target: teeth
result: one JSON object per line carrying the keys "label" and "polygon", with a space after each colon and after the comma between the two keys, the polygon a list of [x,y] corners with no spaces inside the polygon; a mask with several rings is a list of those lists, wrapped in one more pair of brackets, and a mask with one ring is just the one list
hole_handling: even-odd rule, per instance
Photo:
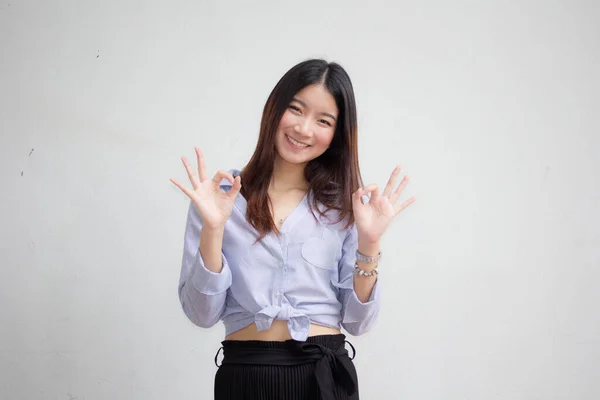
{"label": "teeth", "polygon": [[287,135],[286,134],[287,139],[293,144],[299,147],[308,147],[308,145],[306,144],[301,143],[295,140]]}

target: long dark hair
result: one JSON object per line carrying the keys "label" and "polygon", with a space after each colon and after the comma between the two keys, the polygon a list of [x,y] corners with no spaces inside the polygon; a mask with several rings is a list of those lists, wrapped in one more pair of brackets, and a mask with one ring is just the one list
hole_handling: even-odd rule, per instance
{"label": "long dark hair", "polygon": [[[328,210],[338,210],[337,223],[347,218],[346,227],[350,226],[354,221],[352,209],[352,195],[362,184],[358,160],[357,137],[357,114],[354,93],[351,81],[345,70],[338,64],[319,59],[312,59],[300,63],[291,68],[279,81],[270,94],[265,105],[261,121],[259,137],[255,150],[250,160],[241,173],[241,193],[247,200],[247,220],[260,234],[259,240],[271,231],[277,231],[271,213],[271,206],[268,189],[273,173],[276,154],[275,139],[278,126],[283,115],[295,95],[305,87],[315,84],[322,84],[334,98],[339,112],[335,132],[330,146],[324,153],[307,164],[304,171],[305,178],[313,195],[310,207],[314,216],[314,209],[323,217]],[[326,210],[321,210],[320,204],[324,205]]]}

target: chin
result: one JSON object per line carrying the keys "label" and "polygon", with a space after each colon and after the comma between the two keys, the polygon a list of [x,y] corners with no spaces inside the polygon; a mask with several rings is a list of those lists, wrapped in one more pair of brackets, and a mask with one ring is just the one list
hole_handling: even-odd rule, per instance
{"label": "chin", "polygon": [[291,164],[305,164],[309,162],[312,158],[313,157],[307,157],[303,156],[301,157],[295,154],[289,154],[284,151],[283,152],[278,150],[277,148],[277,152],[280,158],[284,161]]}

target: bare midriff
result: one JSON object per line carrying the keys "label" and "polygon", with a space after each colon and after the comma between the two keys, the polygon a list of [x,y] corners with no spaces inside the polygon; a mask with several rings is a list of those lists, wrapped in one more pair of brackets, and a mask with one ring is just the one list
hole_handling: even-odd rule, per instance
{"label": "bare midriff", "polygon": [[[229,335],[224,339],[228,340],[248,340],[271,341],[284,341],[292,339],[287,325],[287,321],[283,320],[273,320],[270,329],[266,331],[258,331],[256,326],[254,323],[244,328]],[[341,334],[340,330],[336,328],[327,327],[311,323],[309,331],[309,336],[326,335]]]}

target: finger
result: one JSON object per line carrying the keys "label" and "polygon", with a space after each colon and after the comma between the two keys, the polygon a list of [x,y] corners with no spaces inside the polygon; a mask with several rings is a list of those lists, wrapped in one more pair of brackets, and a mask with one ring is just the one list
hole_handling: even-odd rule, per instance
{"label": "finger", "polygon": [[194,193],[175,179],[174,178],[170,178],[170,181],[178,187],[191,199],[192,199],[192,195]]}
{"label": "finger", "polygon": [[185,168],[190,181],[195,191],[199,183],[198,179],[194,174],[191,166],[185,156],[182,156],[182,161]]}
{"label": "finger", "polygon": [[241,188],[241,178],[240,176],[236,176],[233,181],[233,185],[229,192],[227,194],[231,199],[235,199],[239,193]]}
{"label": "finger", "polygon": [[201,182],[202,182],[208,179],[208,174],[207,176],[206,167],[204,161],[204,157],[199,147],[195,146],[195,150],[197,157],[198,171],[198,175]]}
{"label": "finger", "polygon": [[396,216],[398,214],[410,205],[416,201],[416,197],[412,197],[406,201],[396,208],[395,212]]}
{"label": "finger", "polygon": [[408,183],[410,177],[406,176],[405,176],[400,183],[390,198],[392,204],[395,204],[397,201],[402,192]]}
{"label": "finger", "polygon": [[396,166],[392,173],[384,190],[383,195],[384,196],[390,197],[390,196],[395,185],[396,179],[398,175],[401,170],[401,166],[399,165],[397,166]]}
{"label": "finger", "polygon": [[360,187],[358,190],[353,193],[352,198],[353,209],[355,210],[359,207],[363,205],[362,200],[363,191]]}
{"label": "finger", "polygon": [[376,202],[380,195],[379,192],[379,188],[377,184],[372,184],[363,188],[363,195],[369,194],[370,192],[369,202]]}
{"label": "finger", "polygon": [[226,179],[233,184],[234,180],[234,179],[231,173],[222,170],[218,170],[212,180],[218,185],[220,184],[223,179]]}

